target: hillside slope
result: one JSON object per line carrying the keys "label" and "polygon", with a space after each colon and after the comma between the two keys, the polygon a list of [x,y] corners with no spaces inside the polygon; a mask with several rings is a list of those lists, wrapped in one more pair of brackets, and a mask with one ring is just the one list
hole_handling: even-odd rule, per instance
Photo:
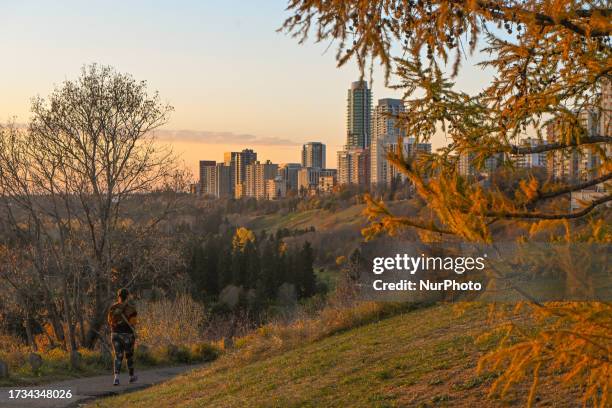
{"label": "hillside slope", "polygon": [[[125,406],[136,407],[298,407],[439,407],[524,406],[529,384],[524,384],[511,392],[503,400],[487,399],[488,387],[493,379],[492,374],[476,376],[475,369],[479,356],[493,343],[476,345],[475,340],[485,329],[486,312],[484,308],[472,309],[458,317],[449,306],[438,306],[404,314],[328,337],[264,359],[223,358],[205,369],[144,391],[96,402],[94,406],[109,407]],[[554,384],[552,378],[543,378],[538,397],[538,406],[561,407],[578,406],[577,397],[570,389]]]}

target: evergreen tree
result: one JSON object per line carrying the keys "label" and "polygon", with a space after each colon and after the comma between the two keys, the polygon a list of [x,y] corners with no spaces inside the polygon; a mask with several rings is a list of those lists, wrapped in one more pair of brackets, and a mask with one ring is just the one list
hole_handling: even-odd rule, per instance
{"label": "evergreen tree", "polygon": [[243,253],[239,248],[234,247],[230,253],[231,263],[231,283],[237,286],[240,286],[244,284],[243,275],[244,268],[243,265],[243,257],[244,259]]}
{"label": "evergreen tree", "polygon": [[312,296],[316,293],[316,277],[313,266],[314,260],[314,255],[312,247],[310,243],[306,241],[299,252],[297,257],[298,263],[298,293],[301,298],[306,298]]}
{"label": "evergreen tree", "polygon": [[232,269],[233,265],[233,261],[232,252],[227,244],[223,241],[221,241],[221,249],[219,253],[217,270],[218,272],[219,292],[226,286],[232,283],[233,279]]}
{"label": "evergreen tree", "polygon": [[218,247],[214,240],[215,239],[209,239],[205,245],[203,252],[203,265],[201,266],[203,273],[202,279],[206,294],[210,296],[214,296],[218,295],[220,289],[219,288],[218,261]]}
{"label": "evergreen tree", "polygon": [[278,265],[278,253],[275,246],[275,241],[270,239],[266,240],[262,251],[261,264],[261,273],[260,278],[258,281],[258,293],[268,299],[274,299],[278,285],[276,276]]}
{"label": "evergreen tree", "polygon": [[258,249],[253,241],[248,241],[245,246],[242,254],[243,258],[242,266],[244,269],[242,273],[243,278],[243,283],[246,287],[250,288],[254,288],[257,286],[257,282],[260,276],[260,262]]}
{"label": "evergreen tree", "polygon": [[202,244],[199,242],[195,242],[190,250],[190,257],[187,272],[192,283],[192,295],[195,297],[200,298],[204,296],[205,290],[203,278],[205,274],[203,267],[205,265],[204,258],[204,252],[202,248]]}

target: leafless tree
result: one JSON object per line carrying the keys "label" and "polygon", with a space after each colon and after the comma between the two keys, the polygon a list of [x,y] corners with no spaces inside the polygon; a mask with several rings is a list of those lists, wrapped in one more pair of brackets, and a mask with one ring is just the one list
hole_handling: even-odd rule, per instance
{"label": "leafless tree", "polygon": [[[152,191],[176,191],[182,187],[184,172],[172,152],[156,143],[151,132],[166,123],[173,108],[162,102],[157,93],[149,94],[145,81],[137,81],[129,75],[119,73],[110,67],[93,64],[83,68],[79,79],[65,81],[46,98],[36,97],[32,103],[32,118],[27,129],[19,129],[13,125],[0,129],[0,189],[3,215],[12,227],[17,244],[30,255],[33,268],[46,289],[49,306],[59,297],[62,305],[62,319],[72,351],[77,347],[75,327],[79,323],[82,346],[93,347],[103,325],[105,312],[113,296],[113,270],[128,248],[138,246],[138,234],[146,234],[168,216],[177,200],[166,195],[162,209],[141,219],[136,226],[124,216],[126,203],[144,202]],[[126,230],[131,230],[131,242],[124,239]],[[57,330],[61,331],[60,322],[56,322]]]}

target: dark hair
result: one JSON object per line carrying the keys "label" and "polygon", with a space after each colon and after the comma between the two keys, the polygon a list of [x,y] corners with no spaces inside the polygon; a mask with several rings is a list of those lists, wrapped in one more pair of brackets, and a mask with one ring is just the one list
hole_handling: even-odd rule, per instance
{"label": "dark hair", "polygon": [[127,300],[128,295],[129,297],[129,292],[127,288],[122,288],[118,290],[117,294],[119,298],[123,301]]}

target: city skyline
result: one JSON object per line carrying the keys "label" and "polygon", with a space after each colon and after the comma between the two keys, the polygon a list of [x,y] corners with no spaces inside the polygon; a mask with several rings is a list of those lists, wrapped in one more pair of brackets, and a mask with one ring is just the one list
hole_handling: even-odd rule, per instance
{"label": "city skyline", "polygon": [[[136,80],[147,80],[150,90],[158,90],[162,99],[176,108],[167,125],[156,133],[162,142],[170,143],[196,176],[198,160],[203,156],[221,161],[224,152],[240,150],[245,146],[256,147],[261,156],[276,162],[300,162],[299,146],[313,139],[327,144],[327,166],[336,168],[336,153],[346,142],[346,85],[360,78],[359,71],[353,63],[336,69],[334,45],[310,43],[296,48],[294,39],[276,31],[287,16],[284,1],[274,0],[261,4],[239,1],[216,3],[188,1],[177,1],[170,4],[135,1],[127,3],[117,1],[85,3],[70,1],[55,4],[44,2],[11,3],[4,5],[0,21],[0,42],[11,63],[0,66],[0,122],[4,123],[14,117],[18,123],[28,123],[31,97],[47,94],[64,80],[77,77],[82,66],[94,62],[111,65],[121,72],[131,73]],[[467,92],[475,92],[488,80],[489,74],[467,62],[457,81]],[[385,87],[381,69],[376,67],[371,85],[373,101],[384,97],[399,98],[402,93]],[[432,142],[434,148],[440,146],[445,139],[441,136]],[[473,62],[483,59],[477,55]]]}

